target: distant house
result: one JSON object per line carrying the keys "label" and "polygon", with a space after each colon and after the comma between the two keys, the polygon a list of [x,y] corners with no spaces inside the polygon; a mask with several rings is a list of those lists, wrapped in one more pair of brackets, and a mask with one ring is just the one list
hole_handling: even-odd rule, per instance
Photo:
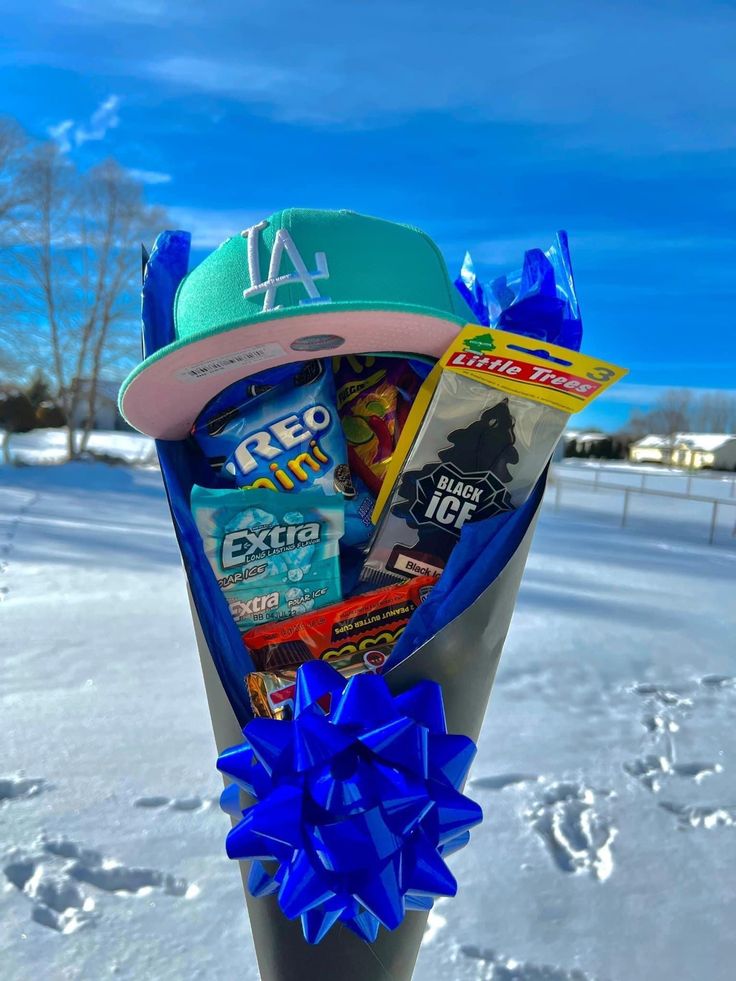
{"label": "distant house", "polygon": [[[117,398],[120,382],[100,379],[97,384],[94,413],[91,428],[95,430],[119,430],[128,431],[131,429],[118,413]],[[83,378],[78,380],[77,384],[79,393],[78,404],[70,420],[72,425],[77,428],[86,427],[89,409],[89,396],[91,388],[91,380]]]}
{"label": "distant house", "polygon": [[736,434],[710,434],[678,433],[670,436],[648,435],[633,443],[629,449],[629,459],[636,463],[654,463],[696,469],[736,470]]}
{"label": "distant house", "polygon": [[736,470],[736,434],[688,434],[676,435],[672,456],[672,463],[677,466],[692,468],[709,468],[719,470]]}
{"label": "distant house", "polygon": [[670,465],[671,460],[672,438],[665,436],[650,434],[632,443],[629,448],[629,461],[636,463],[657,463]]}

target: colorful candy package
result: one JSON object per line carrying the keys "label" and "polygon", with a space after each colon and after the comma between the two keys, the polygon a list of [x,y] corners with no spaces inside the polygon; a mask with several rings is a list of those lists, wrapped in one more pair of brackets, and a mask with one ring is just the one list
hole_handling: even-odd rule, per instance
{"label": "colorful candy package", "polygon": [[[298,665],[273,671],[258,671],[249,673],[245,679],[251,705],[255,716],[279,719],[290,719],[293,714]],[[372,648],[353,652],[331,662],[332,666],[347,678],[366,672],[380,673],[390,653],[391,645],[380,645]],[[325,705],[324,709],[329,709],[329,705]]]}
{"label": "colorful candy package", "polygon": [[268,490],[212,489],[194,485],[191,495],[191,508],[204,545],[204,551],[239,629],[245,631],[257,624],[290,617],[337,602],[341,597],[339,558],[339,540],[344,530],[343,503],[339,497],[307,492],[295,498]]}
{"label": "colorful candy package", "polygon": [[348,447],[348,459],[353,476],[362,481],[373,496],[377,496],[412,402],[421,384],[421,379],[407,360],[369,355],[350,355],[333,359],[336,386],[337,406]]}
{"label": "colorful candy package", "polygon": [[327,496],[338,495],[345,503],[345,545],[365,542],[373,530],[369,519],[374,499],[365,492],[356,492],[347,463],[347,450],[336,407],[334,380],[331,365],[318,360],[276,368],[234,383],[213,399],[198,418],[190,434],[224,484],[252,489],[265,489],[293,495],[316,490]]}
{"label": "colorful candy package", "polygon": [[377,648],[390,649],[395,644],[415,610],[421,605],[435,583],[437,578],[422,577],[407,583],[373,591],[280,623],[265,624],[249,631],[242,637],[257,668],[265,671],[294,666],[314,658],[321,659],[334,663],[353,653]]}

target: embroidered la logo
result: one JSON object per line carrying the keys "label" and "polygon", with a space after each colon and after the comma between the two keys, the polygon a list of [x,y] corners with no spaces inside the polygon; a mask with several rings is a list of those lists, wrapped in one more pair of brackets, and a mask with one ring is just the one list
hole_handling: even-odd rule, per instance
{"label": "embroidered la logo", "polygon": [[[331,302],[329,297],[321,296],[314,281],[330,278],[326,254],[322,252],[316,252],[314,258],[315,272],[309,271],[288,230],[281,228],[277,230],[271,254],[267,280],[261,281],[259,248],[260,232],[268,226],[268,222],[264,220],[241,232],[242,237],[247,239],[247,250],[248,268],[251,285],[243,291],[243,296],[247,299],[264,293],[264,297],[262,310],[266,311],[280,308],[275,302],[278,287],[292,283],[301,283],[308,296],[300,301],[300,305],[316,302]],[[291,272],[280,274],[282,256],[285,251],[294,268]]]}

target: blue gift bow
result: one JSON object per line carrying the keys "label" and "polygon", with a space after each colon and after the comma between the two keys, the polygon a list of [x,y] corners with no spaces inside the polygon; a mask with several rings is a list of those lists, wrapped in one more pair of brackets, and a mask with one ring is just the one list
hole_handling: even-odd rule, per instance
{"label": "blue gift bow", "polygon": [[[367,942],[375,941],[380,924],[390,930],[399,926],[407,910],[429,910],[436,896],[454,896],[458,886],[443,858],[469,842],[469,829],[483,820],[480,807],[459,791],[477,750],[471,738],[447,733],[441,687],[435,682],[423,681],[394,697],[382,677],[366,673],[346,680],[326,662],[316,661],[303,665],[297,673],[294,721],[254,719],[242,730],[246,741],[221,753],[217,767],[233,780],[220,797],[222,809],[240,820],[227,835],[226,852],[231,859],[253,859],[248,885],[253,896],[277,895],[281,910],[289,918],[301,917],[304,936],[308,943],[317,944],[338,920]],[[241,810],[241,789],[257,799],[257,803]],[[275,870],[269,871],[263,862],[276,862]]]}

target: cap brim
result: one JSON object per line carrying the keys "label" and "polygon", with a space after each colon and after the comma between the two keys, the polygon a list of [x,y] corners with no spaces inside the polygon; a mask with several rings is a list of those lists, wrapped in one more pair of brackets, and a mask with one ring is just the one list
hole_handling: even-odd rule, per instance
{"label": "cap brim", "polygon": [[135,369],[122,385],[119,404],[122,415],[136,430],[159,439],[180,439],[186,437],[200,411],[217,394],[234,381],[275,366],[293,362],[352,353],[381,352],[421,355],[437,358],[444,352],[465,322],[464,318],[424,308],[382,309],[347,309],[340,304],[320,305],[318,310],[304,312],[228,328],[194,341],[176,341],[153,354]]}

